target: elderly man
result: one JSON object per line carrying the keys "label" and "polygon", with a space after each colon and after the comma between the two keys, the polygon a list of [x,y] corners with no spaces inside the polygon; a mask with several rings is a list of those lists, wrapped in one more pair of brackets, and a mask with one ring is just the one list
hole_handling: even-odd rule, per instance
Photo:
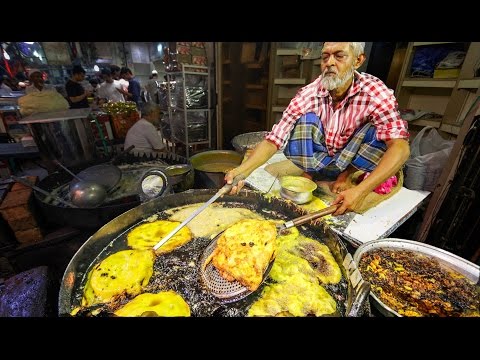
{"label": "elderly man", "polygon": [[[326,42],[323,46],[321,57],[321,74],[316,80],[299,90],[284,112],[281,119],[254,150],[251,156],[237,168],[231,170],[225,177],[228,184],[232,183],[234,178],[239,175],[247,176],[271,157],[278,149],[283,148],[286,156],[294,163],[308,173],[315,173],[336,179],[331,189],[338,194],[332,204],[341,204],[334,215],[339,215],[355,209],[367,195],[397,172],[409,157],[408,131],[406,122],[401,118],[397,108],[397,102],[391,90],[380,80],[374,76],[356,71],[365,61],[364,47],[365,43],[345,42]],[[349,175],[356,170],[363,170],[371,173],[361,183],[354,187],[346,189],[345,184]],[[237,193],[244,184],[241,180],[238,185],[233,187],[232,193]]]}
{"label": "elderly man", "polygon": [[165,151],[165,145],[162,138],[158,132],[156,126],[159,122],[161,113],[160,108],[156,103],[147,103],[144,108],[142,114],[142,118],[135,123],[128,131],[125,139],[124,148],[126,149],[132,145],[136,146],[133,151],[136,154],[148,154]]}

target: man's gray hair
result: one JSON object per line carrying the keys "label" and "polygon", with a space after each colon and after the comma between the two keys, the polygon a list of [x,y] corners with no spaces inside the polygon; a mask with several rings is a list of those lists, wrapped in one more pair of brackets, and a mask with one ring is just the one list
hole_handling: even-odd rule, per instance
{"label": "man's gray hair", "polygon": [[149,115],[157,111],[161,112],[161,109],[159,105],[153,102],[148,102],[147,104],[146,102],[142,108],[142,115]]}
{"label": "man's gray hair", "polygon": [[[352,49],[353,55],[356,57],[364,53],[365,43],[366,42],[351,42],[349,43]],[[325,43],[325,41],[322,46],[323,47]]]}
{"label": "man's gray hair", "polygon": [[352,48],[353,55],[356,57],[364,53],[365,43],[366,42],[351,42],[350,44]]}

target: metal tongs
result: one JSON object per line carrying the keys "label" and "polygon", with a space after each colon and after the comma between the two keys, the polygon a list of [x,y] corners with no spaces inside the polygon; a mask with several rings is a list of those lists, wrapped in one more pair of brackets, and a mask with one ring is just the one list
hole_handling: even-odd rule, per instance
{"label": "metal tongs", "polygon": [[240,175],[235,177],[232,184],[226,184],[221,188],[218,191],[215,195],[199,208],[195,211],[186,219],[168,234],[153,247],[153,250],[157,250],[194,218],[220,197],[230,192],[232,188],[238,184],[238,182],[245,179],[244,175]]}

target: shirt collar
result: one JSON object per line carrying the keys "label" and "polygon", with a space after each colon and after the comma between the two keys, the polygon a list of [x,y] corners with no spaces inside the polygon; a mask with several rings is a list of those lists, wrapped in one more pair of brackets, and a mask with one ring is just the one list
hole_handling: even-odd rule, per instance
{"label": "shirt collar", "polygon": [[[361,88],[361,83],[363,79],[363,75],[358,72],[355,69],[354,74],[354,80],[348,91],[346,98],[352,97],[353,96],[359,92]],[[321,84],[321,74],[320,77],[317,79],[318,83],[318,89],[317,96],[320,97],[325,97],[329,95],[329,91],[322,87]]]}

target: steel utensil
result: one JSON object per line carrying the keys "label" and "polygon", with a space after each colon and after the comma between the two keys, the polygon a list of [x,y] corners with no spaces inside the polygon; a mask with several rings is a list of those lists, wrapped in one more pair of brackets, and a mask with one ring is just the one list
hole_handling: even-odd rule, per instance
{"label": "steel utensil", "polygon": [[93,208],[98,206],[102,204],[105,200],[107,196],[107,192],[104,186],[96,182],[92,181],[87,181],[75,174],[65,166],[58,160],[54,160],[54,163],[58,165],[68,173],[78,180],[78,181],[70,185],[70,196],[72,203],[79,207],[84,208]]}
{"label": "steel utensil", "polygon": [[36,186],[31,184],[26,180],[16,176],[12,175],[11,174],[11,178],[17,182],[19,182],[47,196],[51,197],[57,201],[63,204],[73,208],[79,207],[69,202],[64,200],[59,197],[48,192]]}
{"label": "steel utensil", "polygon": [[100,205],[104,202],[107,197],[107,192],[104,186],[96,182],[88,181],[80,181],[73,184],[70,188],[70,195],[72,203],[79,207],[84,208],[94,208]]}
{"label": "steel utensil", "polygon": [[[200,275],[203,282],[212,295],[220,299],[221,302],[226,303],[234,302],[242,299],[253,292],[237,281],[229,281],[222,277],[218,271],[211,262],[205,263],[215,249],[217,241],[224,232],[221,232],[213,239],[205,249],[200,260]],[[315,219],[334,213],[340,205],[336,204],[315,212],[293,219],[277,226],[278,233],[295,226],[303,224]],[[274,263],[273,257],[264,271],[262,282],[266,279]]]}
{"label": "steel utensil", "polygon": [[186,219],[168,234],[153,247],[154,250],[157,250],[159,248],[172,237],[188,223],[211,204],[215,201],[220,197],[230,192],[233,186],[237,185],[239,181],[246,179],[243,175],[239,175],[234,179],[232,184],[227,184],[220,188],[218,192],[204,204],[195,211]]}
{"label": "steel utensil", "polygon": [[113,190],[120,181],[122,176],[121,170],[115,165],[113,163],[119,160],[123,156],[129,152],[134,148],[134,144],[112,158],[111,160],[105,163],[100,164],[88,167],[77,174],[77,177],[81,178],[82,180],[99,184],[103,186],[107,192],[107,193]]}
{"label": "steel utensil", "polygon": [[84,181],[82,179],[75,174],[69,169],[65,166],[59,161],[58,160],[54,160],[54,163],[59,166],[73,177],[80,181]]}

